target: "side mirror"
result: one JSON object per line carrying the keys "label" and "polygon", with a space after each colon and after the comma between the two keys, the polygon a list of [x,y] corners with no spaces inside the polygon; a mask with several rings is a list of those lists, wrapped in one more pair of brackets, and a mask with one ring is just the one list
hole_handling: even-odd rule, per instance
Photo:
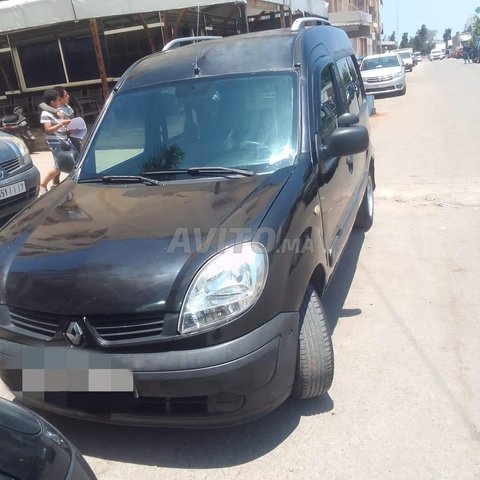
{"label": "side mirror", "polygon": [[366,151],[369,145],[369,134],[368,129],[363,126],[357,125],[349,127],[340,127],[334,130],[328,138],[328,142],[326,146],[320,147],[320,151],[323,151],[323,155],[328,158],[338,157],[352,155]]}

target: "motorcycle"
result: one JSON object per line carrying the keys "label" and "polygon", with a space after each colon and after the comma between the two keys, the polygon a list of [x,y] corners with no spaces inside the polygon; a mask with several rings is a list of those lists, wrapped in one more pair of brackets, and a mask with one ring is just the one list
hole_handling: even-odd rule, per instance
{"label": "motorcycle", "polygon": [[22,107],[18,106],[13,109],[13,115],[9,115],[0,120],[0,131],[14,135],[24,141],[30,153],[33,153],[35,146],[36,137],[32,133],[23,112]]}

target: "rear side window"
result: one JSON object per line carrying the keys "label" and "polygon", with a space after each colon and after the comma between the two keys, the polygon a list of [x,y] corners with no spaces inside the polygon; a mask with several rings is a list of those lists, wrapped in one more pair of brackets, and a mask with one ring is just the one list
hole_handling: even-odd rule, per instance
{"label": "rear side window", "polygon": [[336,62],[340,77],[340,82],[344,95],[346,101],[345,110],[358,115],[361,107],[364,101],[363,93],[356,67],[352,58],[350,57],[345,57],[340,59]]}

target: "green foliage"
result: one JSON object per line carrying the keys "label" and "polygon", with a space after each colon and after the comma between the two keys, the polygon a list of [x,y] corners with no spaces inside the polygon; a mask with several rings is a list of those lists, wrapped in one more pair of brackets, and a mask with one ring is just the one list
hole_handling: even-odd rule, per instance
{"label": "green foliage", "polygon": [[396,32],[394,31],[388,38],[389,41],[396,41]]}
{"label": "green foliage", "polygon": [[437,32],[434,30],[429,30],[424,23],[419,30],[417,30],[416,34],[410,41],[410,46],[413,47],[414,51],[420,51],[424,55],[428,55],[435,44],[435,37]]}
{"label": "green foliage", "polygon": [[451,32],[452,32],[451,28],[446,28],[443,35],[443,39],[445,43],[445,51],[448,51],[448,43],[450,39],[451,41]]}
{"label": "green foliage", "polygon": [[[478,16],[472,26],[472,34],[474,38],[475,39],[476,39],[480,38],[480,19]],[[480,13],[480,9],[480,7],[476,9],[476,11],[479,10],[477,13]]]}
{"label": "green foliage", "polygon": [[400,48],[405,48],[409,46],[409,42],[408,33],[405,32],[402,36],[402,39],[400,44]]}

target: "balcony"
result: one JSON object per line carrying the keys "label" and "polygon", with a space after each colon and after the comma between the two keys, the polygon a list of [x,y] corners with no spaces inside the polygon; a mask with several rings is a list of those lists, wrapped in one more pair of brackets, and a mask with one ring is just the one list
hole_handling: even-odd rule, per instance
{"label": "balcony", "polygon": [[350,38],[365,37],[370,37],[373,24],[372,21],[372,15],[360,10],[352,11],[333,12],[329,14],[329,22],[345,31]]}

